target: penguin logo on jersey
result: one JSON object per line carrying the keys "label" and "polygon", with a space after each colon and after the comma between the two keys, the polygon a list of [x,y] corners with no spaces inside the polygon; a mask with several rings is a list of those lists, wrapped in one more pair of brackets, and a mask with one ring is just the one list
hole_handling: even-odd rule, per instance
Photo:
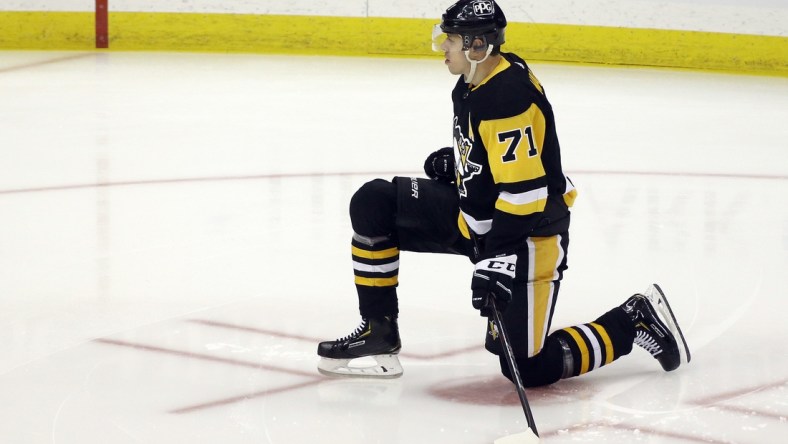
{"label": "penguin logo on jersey", "polygon": [[470,181],[476,175],[481,174],[482,166],[469,160],[470,153],[473,147],[471,140],[464,135],[462,129],[458,123],[458,118],[454,117],[454,141],[456,150],[459,154],[459,160],[456,164],[456,183],[461,197],[467,197],[467,190],[464,182]]}

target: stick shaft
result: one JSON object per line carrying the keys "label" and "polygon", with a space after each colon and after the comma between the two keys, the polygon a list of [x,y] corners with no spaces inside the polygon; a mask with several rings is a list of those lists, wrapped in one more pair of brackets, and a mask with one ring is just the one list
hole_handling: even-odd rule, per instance
{"label": "stick shaft", "polygon": [[528,425],[535,435],[539,436],[536,426],[526,395],[523,382],[516,363],[512,347],[502,319],[502,315],[496,305],[495,300],[492,296],[489,301],[491,302],[495,321],[503,348],[504,354],[518,394],[526,419]]}

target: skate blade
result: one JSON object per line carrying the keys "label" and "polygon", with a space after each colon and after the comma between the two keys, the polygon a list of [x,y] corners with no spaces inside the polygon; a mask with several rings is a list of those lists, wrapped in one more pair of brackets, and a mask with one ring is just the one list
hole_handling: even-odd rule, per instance
{"label": "skate blade", "polygon": [[689,363],[691,359],[691,354],[686,340],[679,326],[672,309],[669,304],[667,298],[661,288],[654,282],[645,292],[646,297],[655,305],[666,322],[671,332],[680,343],[679,350],[681,361],[683,363]]}
{"label": "skate blade", "polygon": [[539,437],[529,428],[527,431],[515,434],[502,437],[495,440],[493,444],[536,444],[540,442]]}
{"label": "skate blade", "polygon": [[[362,358],[350,359],[341,359],[321,358],[318,364],[318,371],[325,376],[337,377],[375,378],[386,379],[399,378],[403,373],[403,369],[399,362],[397,355],[393,354],[389,355],[379,355]],[[367,358],[374,359],[375,365],[359,365],[358,361]]]}

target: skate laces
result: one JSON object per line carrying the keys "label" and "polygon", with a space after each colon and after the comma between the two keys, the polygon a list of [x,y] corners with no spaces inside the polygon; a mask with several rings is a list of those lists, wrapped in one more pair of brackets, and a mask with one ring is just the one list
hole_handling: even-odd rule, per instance
{"label": "skate laces", "polygon": [[662,349],[654,337],[645,330],[637,330],[635,339],[634,343],[648,351],[652,356],[656,356],[662,353]]}
{"label": "skate laces", "polygon": [[357,328],[350,334],[344,337],[338,339],[335,341],[339,343],[347,341],[356,337],[360,334],[367,328],[368,324],[368,319],[362,318],[361,322]]}

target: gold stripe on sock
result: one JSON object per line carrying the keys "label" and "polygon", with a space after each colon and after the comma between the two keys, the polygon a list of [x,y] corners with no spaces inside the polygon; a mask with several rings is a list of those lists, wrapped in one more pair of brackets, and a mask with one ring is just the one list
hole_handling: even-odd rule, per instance
{"label": "gold stripe on sock", "polygon": [[370,278],[355,276],[355,283],[359,285],[373,287],[379,287],[394,286],[398,284],[398,276],[387,278]]}
{"label": "gold stripe on sock", "polygon": [[611,363],[614,359],[614,350],[611,339],[604,328],[600,325],[593,322],[589,324],[596,329],[602,339],[605,346],[605,354],[606,356],[604,365]]}
{"label": "gold stripe on sock", "polygon": [[390,258],[396,256],[399,252],[398,248],[395,247],[383,250],[377,251],[363,250],[352,245],[352,255],[367,259],[383,259]]}
{"label": "gold stripe on sock", "polygon": [[583,374],[589,371],[589,351],[587,346],[585,342],[578,331],[574,327],[570,327],[563,330],[567,331],[571,335],[578,347],[580,352],[581,358],[581,366],[579,374]]}

